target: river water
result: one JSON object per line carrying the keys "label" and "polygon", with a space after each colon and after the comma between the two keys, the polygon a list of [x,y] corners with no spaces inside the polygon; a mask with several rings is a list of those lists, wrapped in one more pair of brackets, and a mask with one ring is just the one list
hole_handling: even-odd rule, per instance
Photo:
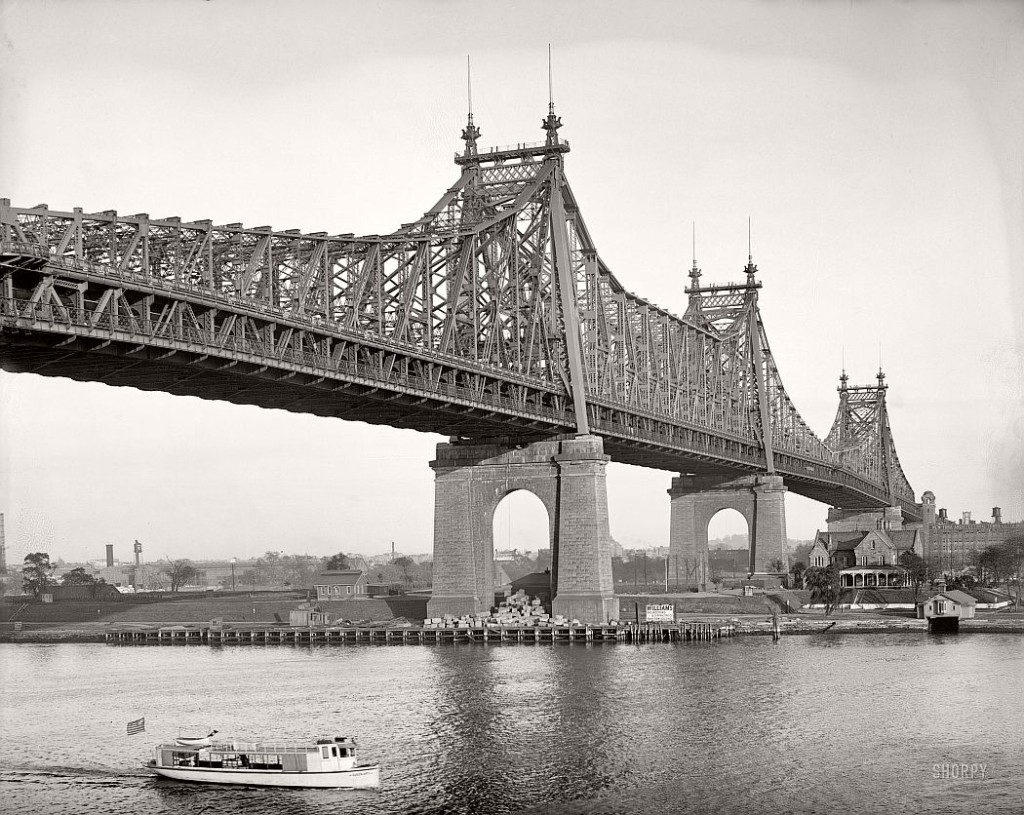
{"label": "river water", "polygon": [[[0,809],[6,813],[574,813],[875,813],[1024,812],[1024,637],[984,633],[941,637],[912,632],[872,635],[824,634],[783,638],[743,637],[714,643],[662,644],[249,647],[119,647],[80,644],[0,645]],[[295,791],[197,786],[155,778],[142,769],[155,743],[207,727],[238,738],[355,735],[364,759],[382,763],[380,791]],[[145,716],[146,733],[127,737],[126,722]]]}

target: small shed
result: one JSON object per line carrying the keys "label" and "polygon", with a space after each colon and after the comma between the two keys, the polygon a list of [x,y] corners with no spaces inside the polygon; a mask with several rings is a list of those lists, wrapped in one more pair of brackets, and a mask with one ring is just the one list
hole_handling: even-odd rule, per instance
{"label": "small shed", "polygon": [[329,570],[320,573],[315,586],[318,601],[328,601],[364,598],[368,596],[366,575],[360,570]]}
{"label": "small shed", "polygon": [[298,609],[294,609],[289,612],[289,625],[293,627],[306,627],[327,625],[329,622],[329,615],[318,607],[302,604]]}
{"label": "small shed", "polygon": [[926,600],[918,604],[917,615],[919,619],[927,619],[932,630],[944,629],[957,629],[959,620],[974,618],[977,602],[975,598],[964,592],[957,590],[944,590],[933,595]]}

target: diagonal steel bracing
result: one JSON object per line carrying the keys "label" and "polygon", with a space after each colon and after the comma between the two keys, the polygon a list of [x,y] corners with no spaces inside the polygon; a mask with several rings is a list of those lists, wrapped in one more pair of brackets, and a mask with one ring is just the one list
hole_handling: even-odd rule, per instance
{"label": "diagonal steel bracing", "polygon": [[681,318],[629,292],[600,258],[563,169],[568,146],[546,122],[547,142],[457,155],[461,177],[422,217],[385,236],[333,235],[170,218],[15,207],[0,198],[0,363],[6,370],[26,370],[375,422],[468,437],[532,438],[591,430],[605,438],[605,450],[617,460],[688,473],[776,472],[792,490],[846,508],[900,505],[909,517],[917,514],[914,495],[896,457],[884,404],[884,389],[840,388],[840,413],[824,442],[808,427],[785,391],[759,310],[756,267],[748,263],[745,283],[702,287],[694,264],[687,311]]}

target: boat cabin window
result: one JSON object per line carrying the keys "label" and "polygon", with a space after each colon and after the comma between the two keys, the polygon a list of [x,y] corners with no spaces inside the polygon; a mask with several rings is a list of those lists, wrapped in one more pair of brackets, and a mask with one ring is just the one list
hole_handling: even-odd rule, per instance
{"label": "boat cabin window", "polygon": [[323,747],[322,748],[322,756],[325,760],[329,758],[329,748],[325,746]]}

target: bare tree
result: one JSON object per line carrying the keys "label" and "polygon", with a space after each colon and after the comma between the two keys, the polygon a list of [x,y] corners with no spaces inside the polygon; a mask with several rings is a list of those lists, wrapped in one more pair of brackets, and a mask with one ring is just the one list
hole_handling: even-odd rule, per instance
{"label": "bare tree", "polygon": [[161,571],[168,576],[170,583],[170,590],[175,593],[182,587],[197,576],[197,571],[189,559],[181,559],[179,560],[168,560],[166,564],[162,567]]}
{"label": "bare tree", "polygon": [[1011,577],[1015,577],[1017,590],[1015,605],[1019,609],[1022,599],[1022,581],[1024,569],[1024,535],[1014,535],[1005,541],[1002,545]]}
{"label": "bare tree", "polygon": [[900,555],[899,559],[900,565],[906,569],[908,578],[914,590],[914,602],[916,606],[920,589],[923,583],[929,579],[930,571],[927,562],[921,557],[911,550],[907,550]]}

